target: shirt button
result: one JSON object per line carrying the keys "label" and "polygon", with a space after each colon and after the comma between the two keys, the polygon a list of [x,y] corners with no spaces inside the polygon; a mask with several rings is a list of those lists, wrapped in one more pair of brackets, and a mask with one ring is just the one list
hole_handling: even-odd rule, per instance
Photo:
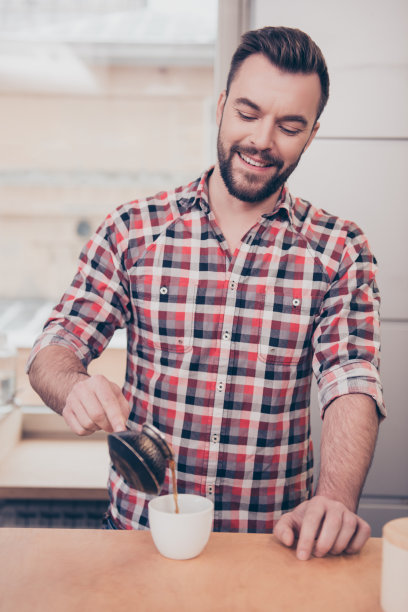
{"label": "shirt button", "polygon": [[224,387],[224,383],[223,382],[219,382],[217,385],[217,390],[219,391],[223,391]]}
{"label": "shirt button", "polygon": [[269,347],[268,349],[268,353],[270,354],[274,354],[276,349],[274,348],[276,347]]}
{"label": "shirt button", "polygon": [[230,283],[230,288],[231,290],[235,290],[237,286],[237,282],[235,280],[231,280]]}
{"label": "shirt button", "polygon": [[211,437],[211,442],[216,443],[219,441],[219,435],[217,434],[212,434]]}
{"label": "shirt button", "polygon": [[160,293],[163,295],[165,295],[169,292],[168,291],[167,287],[163,286],[160,289]]}
{"label": "shirt button", "polygon": [[298,307],[299,306],[301,302],[300,303],[300,299],[296,298],[294,299],[293,299],[292,303],[294,307]]}
{"label": "shirt button", "polygon": [[183,345],[184,343],[184,342],[183,338],[177,338],[176,342],[178,346],[179,345]]}
{"label": "shirt button", "polygon": [[229,331],[225,331],[222,336],[224,340],[229,340],[231,335]]}
{"label": "shirt button", "polygon": [[214,492],[214,485],[209,485],[207,491],[208,489],[208,494],[212,495]]}

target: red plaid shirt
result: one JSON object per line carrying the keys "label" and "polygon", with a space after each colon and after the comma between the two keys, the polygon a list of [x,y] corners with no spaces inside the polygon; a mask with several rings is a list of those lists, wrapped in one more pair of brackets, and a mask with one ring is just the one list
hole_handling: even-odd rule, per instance
{"label": "red plaid shirt", "polygon": [[[81,254],[79,268],[71,286],[51,315],[33,350],[31,360],[43,346],[56,343],[73,349],[85,365],[102,353],[116,328],[127,328],[127,371],[123,391],[131,406],[130,426],[150,421],[163,432],[176,453],[179,490],[211,497],[215,505],[214,531],[270,532],[279,516],[311,496],[313,463],[309,410],[311,375],[316,374],[322,413],[334,398],[354,391],[372,396],[385,414],[378,372],[379,351],[378,292],[375,280],[375,261],[359,228],[291,196],[285,187],[274,212],[263,216],[243,238],[240,247],[232,256],[208,205],[207,172],[190,185],[119,207],[100,227]],[[147,496],[130,488],[111,466],[109,482],[112,515],[124,529],[147,527]],[[168,475],[162,492],[170,490]]]}

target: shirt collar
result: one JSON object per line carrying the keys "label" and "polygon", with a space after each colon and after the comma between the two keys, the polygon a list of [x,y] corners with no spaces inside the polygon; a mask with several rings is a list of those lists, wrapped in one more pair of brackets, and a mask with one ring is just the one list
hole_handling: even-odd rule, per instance
{"label": "shirt collar", "polygon": [[176,198],[181,211],[185,211],[191,209],[196,203],[207,215],[210,211],[209,202],[209,197],[208,180],[215,166],[211,166],[200,175],[200,177],[188,185],[181,198]]}
{"label": "shirt collar", "polygon": [[[177,200],[181,210],[187,210],[191,208],[196,204],[207,214],[210,212],[209,197],[208,180],[215,166],[211,166],[201,174],[199,178],[192,182],[185,191],[183,196]],[[288,218],[292,222],[292,215],[293,201],[286,183],[283,187],[276,205],[272,212],[263,214],[262,217],[268,219],[272,219],[276,216],[281,215]]]}
{"label": "shirt collar", "polygon": [[274,209],[270,213],[266,213],[261,216],[267,219],[272,219],[277,216],[285,217],[289,219],[291,223],[293,219],[293,200],[286,183],[282,188],[281,193],[276,204]]}

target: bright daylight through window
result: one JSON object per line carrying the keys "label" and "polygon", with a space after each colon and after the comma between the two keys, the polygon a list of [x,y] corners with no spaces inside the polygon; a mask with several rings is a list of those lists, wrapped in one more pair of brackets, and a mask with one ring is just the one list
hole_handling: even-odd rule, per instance
{"label": "bright daylight through window", "polygon": [[[0,333],[6,334],[8,342],[22,353],[28,350],[55,303],[72,279],[80,249],[105,214],[123,202],[155,193],[166,186],[179,184],[197,174],[212,161],[211,140],[213,77],[217,13],[217,0],[171,0],[0,0],[0,115],[2,142],[0,157],[0,273],[2,280],[0,299]],[[123,342],[120,333],[115,342]]]}

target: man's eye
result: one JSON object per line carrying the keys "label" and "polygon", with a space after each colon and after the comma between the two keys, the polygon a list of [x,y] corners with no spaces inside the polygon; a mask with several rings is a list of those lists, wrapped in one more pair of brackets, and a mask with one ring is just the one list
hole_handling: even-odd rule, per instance
{"label": "man's eye", "polygon": [[285,126],[280,126],[281,131],[286,134],[290,136],[294,136],[300,133],[300,130],[296,129],[292,129],[284,127]]}
{"label": "man's eye", "polygon": [[246,114],[241,111],[237,111],[240,118],[246,121],[251,121],[256,119],[256,117],[249,115]]}

